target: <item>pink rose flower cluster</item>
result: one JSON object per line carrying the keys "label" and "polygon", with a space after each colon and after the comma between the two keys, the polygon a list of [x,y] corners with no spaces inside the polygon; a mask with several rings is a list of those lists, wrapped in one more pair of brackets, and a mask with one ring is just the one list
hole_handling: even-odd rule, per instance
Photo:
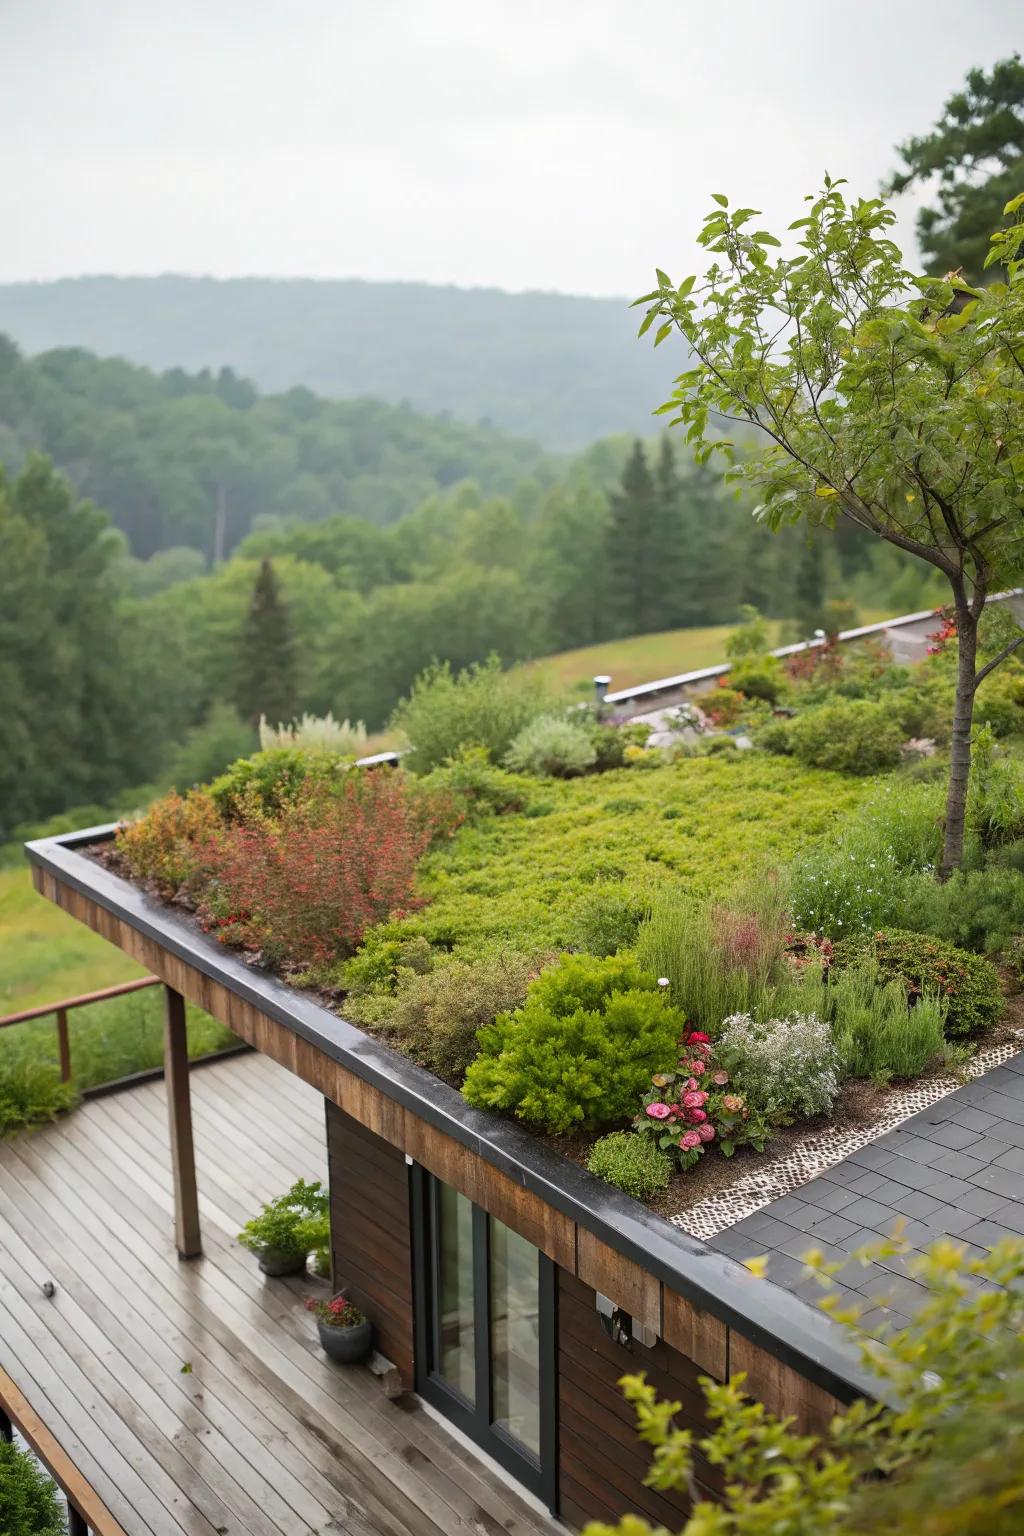
{"label": "pink rose flower cluster", "polygon": [[730,1073],[714,1060],[714,1049],[709,1037],[701,1031],[691,1031],[680,1036],[678,1070],[657,1074],[652,1077],[652,1085],[633,1124],[638,1132],[654,1136],[662,1149],[671,1151],[682,1170],[692,1167],[710,1145],[715,1144],[729,1157],[739,1145],[752,1144],[762,1151],[768,1128],[761,1117],[753,1116],[743,1095],[730,1088]]}

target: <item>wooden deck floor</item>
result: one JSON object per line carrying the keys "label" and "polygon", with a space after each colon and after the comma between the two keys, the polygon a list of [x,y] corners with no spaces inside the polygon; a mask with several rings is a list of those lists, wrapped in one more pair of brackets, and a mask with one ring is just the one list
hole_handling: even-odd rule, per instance
{"label": "wooden deck floor", "polygon": [[[324,1286],[313,1280],[265,1280],[233,1236],[259,1204],[300,1177],[326,1176],[323,1101],[311,1088],[254,1052],[191,1073],[204,1257],[179,1262],[173,1242],[172,1192],[163,1083],[153,1083],[87,1103],[62,1122],[0,1147],[0,1361],[131,1536],[277,1536],[311,1532],[356,1536],[536,1535],[560,1528],[538,1514],[485,1463],[467,1451],[411,1397],[390,1403],[367,1372],[334,1366],[321,1353],[301,1299]],[[48,1279],[57,1287],[52,1300],[42,1290]]]}

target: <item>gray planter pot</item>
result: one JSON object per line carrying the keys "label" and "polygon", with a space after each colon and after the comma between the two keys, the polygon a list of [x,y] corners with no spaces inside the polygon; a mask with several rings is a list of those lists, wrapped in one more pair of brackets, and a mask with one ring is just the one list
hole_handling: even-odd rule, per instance
{"label": "gray planter pot", "polygon": [[372,1345],[372,1323],[368,1320],[352,1327],[341,1327],[326,1325],[318,1320],[317,1326],[321,1345],[328,1357],[340,1363],[360,1363],[369,1355]]}
{"label": "gray planter pot", "polygon": [[294,1251],[266,1249],[258,1256],[259,1268],[265,1275],[278,1277],[302,1272],[306,1269],[307,1257],[306,1253],[295,1254]]}

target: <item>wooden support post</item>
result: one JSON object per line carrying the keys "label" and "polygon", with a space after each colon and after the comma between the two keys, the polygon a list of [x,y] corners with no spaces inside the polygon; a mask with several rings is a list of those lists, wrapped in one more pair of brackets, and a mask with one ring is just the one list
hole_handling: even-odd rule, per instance
{"label": "wooden support post", "polygon": [[165,986],[165,1082],[169,1120],[172,1167],[174,1182],[176,1238],[179,1257],[192,1258],[202,1254],[191,1113],[185,1005],[182,995],[169,986]]}
{"label": "wooden support post", "polygon": [[69,1082],[71,1078],[71,1068],[70,1047],[67,1010],[59,1007],[56,1012],[56,1016],[60,1070],[61,1077],[64,1082]]}

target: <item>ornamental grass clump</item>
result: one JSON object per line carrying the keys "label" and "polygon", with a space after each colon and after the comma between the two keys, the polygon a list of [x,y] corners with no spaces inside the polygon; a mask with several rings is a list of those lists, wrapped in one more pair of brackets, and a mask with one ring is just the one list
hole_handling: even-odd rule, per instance
{"label": "ornamental grass clump", "polygon": [[556,715],[544,715],[532,721],[517,735],[505,755],[504,765],[513,772],[545,777],[570,778],[584,773],[595,766],[598,754],[592,733],[582,725]]}
{"label": "ornamental grass clump", "polygon": [[945,1041],[944,1028],[948,1005],[937,994],[925,991],[910,1008],[902,979],[882,980],[877,962],[866,954],[837,974],[828,988],[833,1035],[843,1075],[880,1081],[917,1078],[943,1056]]}
{"label": "ornamental grass clump", "polygon": [[748,1012],[726,1018],[716,1044],[716,1052],[730,1072],[733,1079],[755,1108],[781,1124],[799,1118],[809,1118],[830,1113],[839,1091],[839,1059],[828,1022],[812,1013],[796,1013],[790,1017],[755,1021]]}
{"label": "ornamental grass clump", "polygon": [[603,959],[584,955],[564,957],[532,982],[523,1006],[480,1031],[480,1053],[467,1071],[463,1094],[476,1107],[506,1110],[554,1135],[580,1128],[598,1129],[628,1119],[652,1073],[675,1060],[684,1015],[664,997],[653,974],[644,971],[630,958],[619,956]]}

